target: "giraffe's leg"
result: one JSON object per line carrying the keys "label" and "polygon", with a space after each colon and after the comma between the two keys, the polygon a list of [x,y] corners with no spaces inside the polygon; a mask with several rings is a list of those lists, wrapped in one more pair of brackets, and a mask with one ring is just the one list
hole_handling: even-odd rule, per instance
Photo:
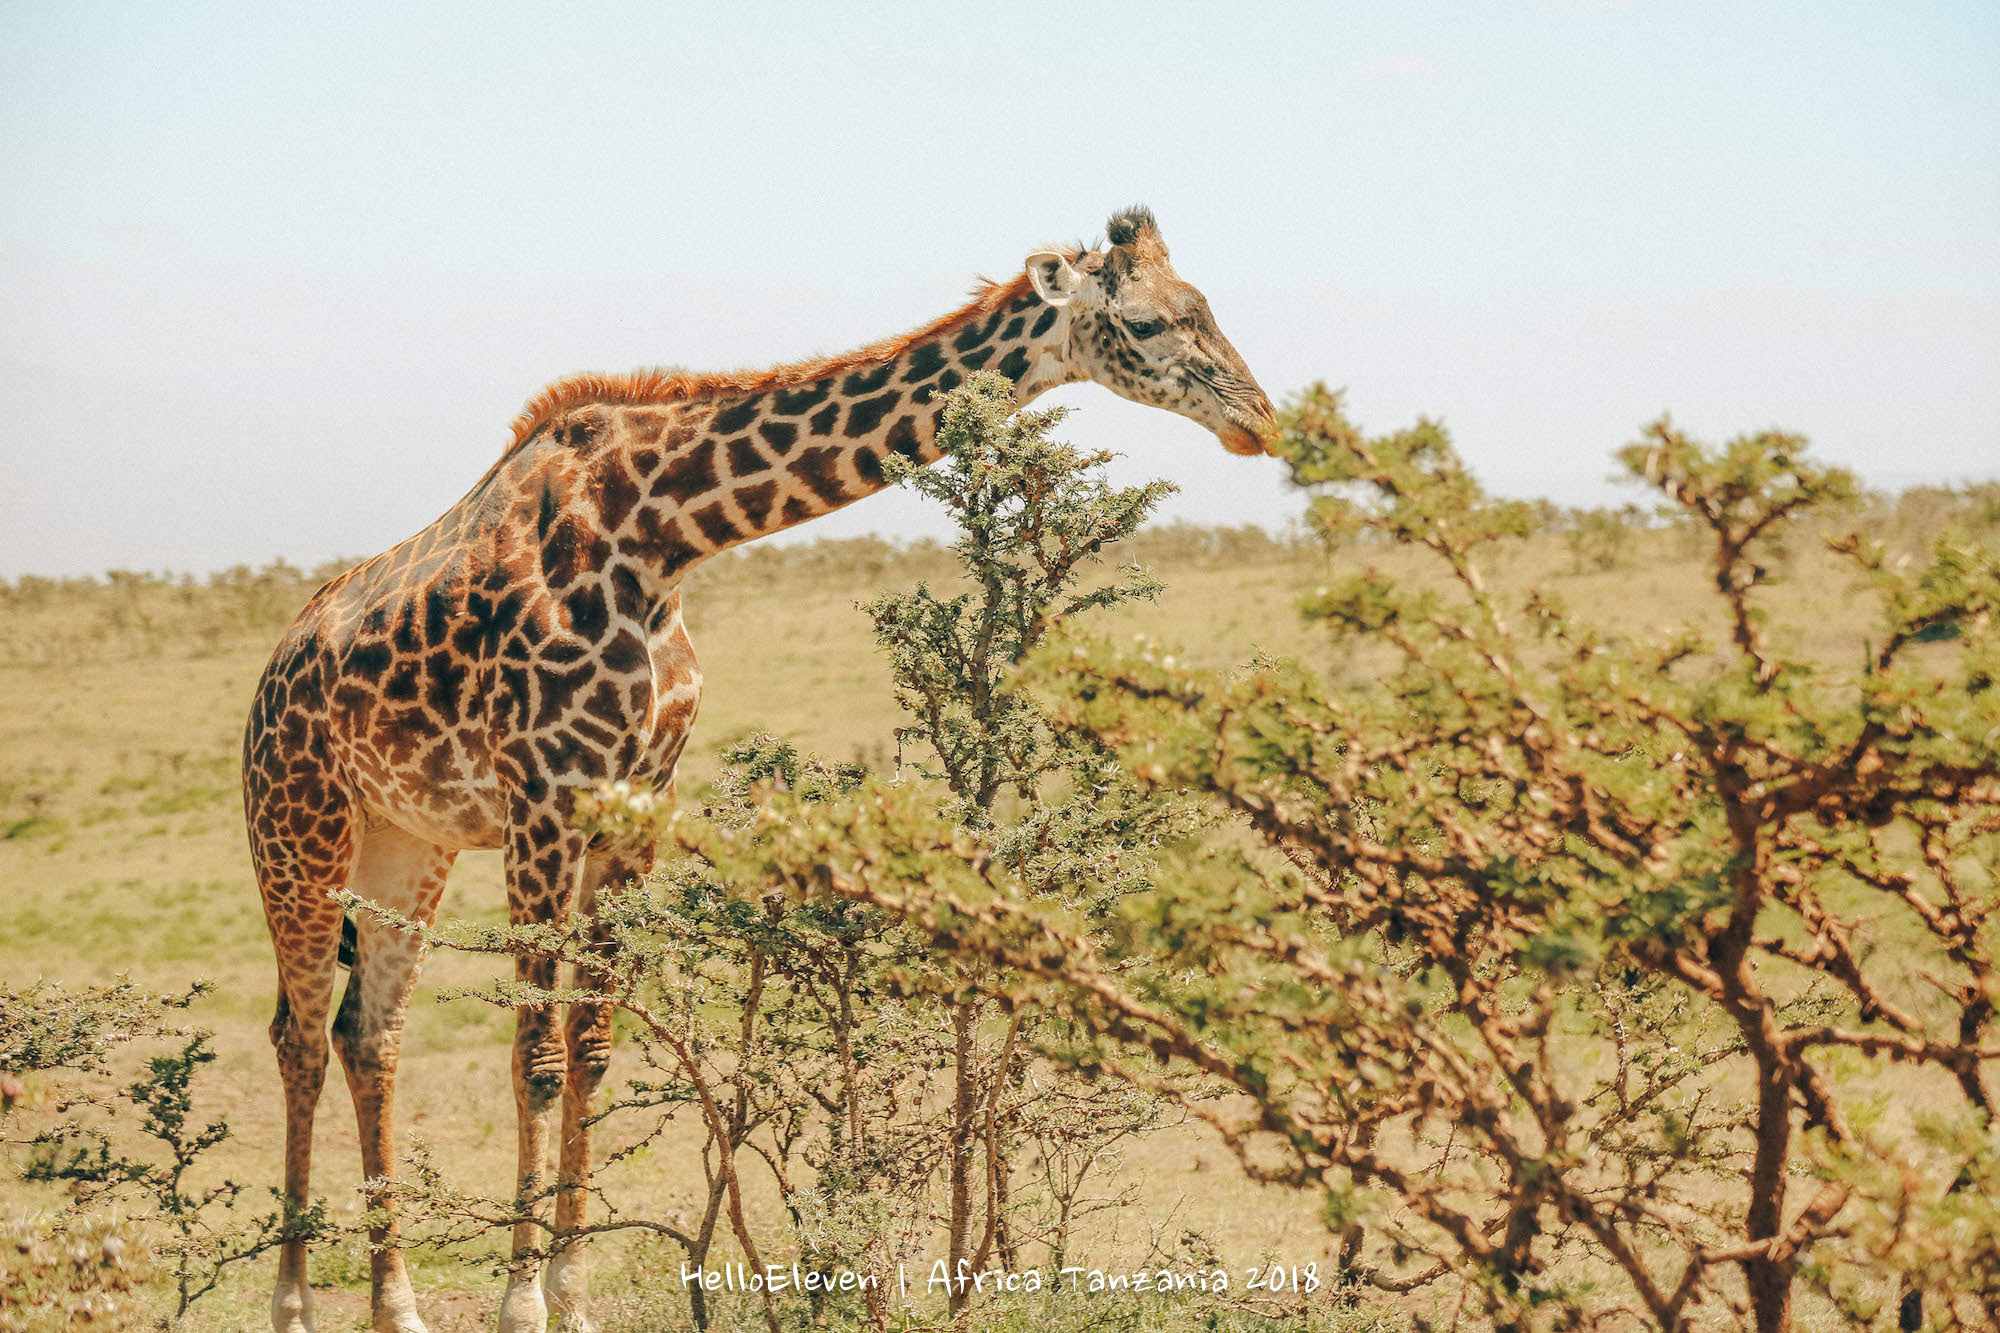
{"label": "giraffe's leg", "polygon": [[[357,919],[355,956],[347,990],[334,1021],[334,1037],[356,1111],[364,1180],[394,1179],[393,1097],[404,1018],[424,958],[420,941],[381,918],[363,911]],[[433,920],[446,875],[457,854],[387,824],[364,831],[349,888],[364,900],[426,925]],[[379,1190],[368,1193],[368,1206],[389,1212],[384,1226],[371,1228],[372,1327],[380,1333],[426,1333],[407,1277],[392,1200]]]}
{"label": "giraffe's leg", "polygon": [[[555,1224],[559,1236],[584,1224],[591,1170],[591,1135],[587,1120],[610,1059],[613,1035],[610,1004],[572,1004],[565,1025],[568,1066],[563,1102],[562,1131]],[[580,1242],[558,1252],[551,1260],[543,1283],[548,1305],[562,1333],[588,1333],[592,1327],[587,1317],[588,1279],[585,1247]],[[651,847],[617,847],[590,851],[585,861],[576,910],[593,918],[601,896],[650,871],[653,858]],[[572,984],[578,990],[603,990],[607,979],[590,969],[578,965]],[[594,931],[592,936],[608,947],[602,935]]]}
{"label": "giraffe's leg", "polygon": [[[550,1189],[549,1160],[553,1122],[566,1080],[567,1054],[564,1035],[549,1005],[525,1005],[518,1010],[513,1069],[519,1140],[517,1197],[523,1208],[541,1214]],[[569,908],[583,860],[583,841],[554,810],[537,807],[514,812],[506,852],[510,920],[517,925],[560,920]],[[499,1333],[545,1333],[548,1307],[540,1283],[539,1263],[523,1256],[546,1242],[549,1234],[535,1223],[524,1222],[516,1227],[513,1240],[513,1263],[498,1322]],[[553,989],[556,965],[547,958],[520,956],[516,960],[517,980],[541,990]]]}
{"label": "giraffe's leg", "polygon": [[[326,1022],[342,926],[342,910],[330,895],[346,884],[354,848],[350,814],[344,797],[324,781],[298,778],[281,790],[258,783],[245,784],[253,857],[279,967],[279,994],[270,1033],[284,1090],[286,1113],[284,1192],[287,1209],[295,1214],[309,1207],[313,1124],[327,1066]],[[304,1240],[291,1238],[281,1248],[270,1316],[276,1333],[312,1333],[314,1322]]]}

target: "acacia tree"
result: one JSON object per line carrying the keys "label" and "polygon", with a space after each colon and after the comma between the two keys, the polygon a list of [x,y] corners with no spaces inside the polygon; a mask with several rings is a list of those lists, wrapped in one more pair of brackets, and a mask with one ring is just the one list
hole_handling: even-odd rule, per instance
{"label": "acacia tree", "polygon": [[1231,1144],[1249,1175],[1318,1192],[1350,1281],[1396,1292],[1447,1282],[1499,1327],[1787,1328],[1802,1288],[1859,1323],[1893,1311],[1905,1327],[2000,1327],[2000,1145],[1993,1122],[1996,863],[2000,863],[2000,581],[1993,554],[1947,531],[1915,562],[1852,535],[1831,544],[1880,607],[1881,631],[1860,661],[1824,664],[1788,650],[1767,623],[1765,551],[1803,518],[1848,501],[1852,480],[1808,459],[1798,438],[1767,432],[1707,450],[1662,421],[1621,459],[1706,536],[1719,640],[1697,628],[1633,637],[1581,623],[1544,592],[1499,593],[1489,565],[1532,526],[1528,507],[1487,500],[1434,425],[1366,439],[1317,388],[1287,413],[1287,456],[1324,532],[1426,556],[1436,574],[1398,577],[1370,567],[1322,590],[1305,607],[1351,650],[1387,661],[1373,686],[1330,689],[1302,667],[1261,661],[1235,673],[1194,672],[1144,651],[1055,658],[1048,670],[1075,735],[1111,748],[1161,791],[1198,790],[1256,838],[1165,870],[1115,946],[1032,897],[1012,868],[959,846],[925,809],[880,790],[735,847],[743,866],[794,892],[846,895],[899,912],[943,944],[1006,968],[1008,1001],[1057,1008],[1097,1036],[1073,1062],[1173,1097],[1188,1095],[1155,1062],[1189,1065],[1243,1095],[1240,1105],[1188,1101]]}
{"label": "acacia tree", "polygon": [[[959,531],[950,548],[962,587],[943,593],[926,583],[866,603],[908,723],[897,730],[898,773],[890,783],[855,783],[852,792],[890,790],[919,805],[953,843],[1007,868],[1033,896],[1073,901],[1086,922],[1102,922],[1114,903],[1139,886],[1157,846],[1188,833],[1191,814],[1183,804],[1145,799],[1109,752],[1052,729],[1017,677],[1020,665],[1064,622],[1157,593],[1157,584],[1137,566],[1120,568],[1109,581],[1087,582],[1106,548],[1130,535],[1171,488],[1165,483],[1115,489],[1100,476],[1107,454],[1082,452],[1049,436],[1062,411],[1015,413],[1006,381],[980,374],[946,399],[937,439],[943,458],[928,469],[891,459],[895,478],[945,507]],[[1018,1268],[1026,1229],[1057,1248],[1066,1243],[1090,1173],[1078,1165],[1128,1135],[1158,1127],[1163,1115],[1152,1099],[1031,1086],[1027,1072],[1040,1035],[1033,1012],[1010,1005],[1008,977],[988,959],[927,939],[921,959],[902,958],[886,975],[905,1011],[920,1025],[941,1017],[945,1029],[934,1057],[904,1062],[922,1086],[935,1068],[947,1090],[940,1116],[871,1134],[874,1161],[909,1161],[894,1145],[914,1134],[942,1147],[944,1266],[955,1279],[999,1261]],[[768,883],[736,856],[735,844],[773,835],[770,819],[683,821],[680,846],[740,899],[763,900]],[[1042,1173],[1047,1198],[1016,1199],[1016,1142],[1035,1143],[1074,1162]],[[764,784],[751,793],[761,801],[777,799],[811,827],[829,810],[844,818],[855,797],[801,796]],[[883,1009],[884,995],[826,1025],[837,1036]],[[973,1288],[956,1282],[947,1296],[951,1314],[965,1308]],[[850,1152],[863,1146],[858,1123],[847,1135]]]}
{"label": "acacia tree", "polygon": [[[1017,678],[1018,668],[1059,623],[1156,594],[1160,585],[1136,564],[1093,587],[1081,583],[1108,545],[1129,537],[1173,487],[1165,481],[1114,489],[1099,474],[1110,454],[1083,452],[1050,437],[1064,410],[1014,412],[1010,386],[998,376],[981,373],[946,401],[937,438],[943,458],[932,468],[892,459],[890,476],[945,507],[958,531],[949,549],[970,589],[945,598],[925,584],[866,604],[909,722],[897,731],[899,745],[914,741],[932,756],[915,767],[950,793],[939,817],[957,823],[1044,895],[1082,890],[1099,909],[1131,889],[1132,878],[1116,861],[1174,825],[1176,813],[1135,800],[1115,761],[1052,730]],[[1018,1263],[1008,1195],[1016,1172],[1007,1144],[1043,1131],[1022,1093],[1027,1011],[997,1016],[1006,982],[976,953],[942,952],[927,984],[949,1017],[951,1103],[947,1133],[946,1264],[951,1272],[984,1269],[995,1254]],[[1106,1099],[1088,1099],[1074,1119],[1093,1126]],[[962,1310],[970,1292],[961,1285],[950,1293],[950,1312]]]}

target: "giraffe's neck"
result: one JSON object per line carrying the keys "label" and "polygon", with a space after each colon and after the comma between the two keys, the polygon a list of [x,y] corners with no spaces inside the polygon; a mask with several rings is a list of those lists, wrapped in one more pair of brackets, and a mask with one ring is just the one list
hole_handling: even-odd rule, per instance
{"label": "giraffe's neck", "polygon": [[621,408],[622,443],[599,458],[599,466],[622,473],[618,489],[634,480],[639,488],[628,513],[604,515],[622,553],[648,565],[655,577],[676,581],[694,564],[744,542],[797,525],[863,498],[886,485],[881,461],[892,452],[926,464],[939,456],[935,442],[941,395],[982,369],[1012,380],[1020,404],[1072,378],[1065,352],[1069,319],[1025,289],[880,359],[856,359],[820,376],[699,402]]}

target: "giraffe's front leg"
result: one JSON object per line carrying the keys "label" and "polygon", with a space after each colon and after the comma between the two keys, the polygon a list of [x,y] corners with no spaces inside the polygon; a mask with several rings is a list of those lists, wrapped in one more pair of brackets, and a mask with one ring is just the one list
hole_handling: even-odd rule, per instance
{"label": "giraffe's front leg", "polygon": [[[561,1153],[555,1221],[558,1238],[584,1225],[591,1169],[591,1134],[589,1124],[593,1100],[608,1067],[613,1038],[612,1007],[608,1004],[573,1004],[566,1022],[568,1069],[563,1104]],[[559,1251],[550,1261],[543,1287],[560,1333],[589,1333],[587,1257],[580,1241]],[[648,872],[654,859],[651,847],[595,849],[587,857],[576,911],[594,919],[601,896]],[[572,984],[578,989],[603,991],[610,983],[604,974],[579,964]],[[592,929],[599,948],[608,949],[611,944],[602,932]]]}
{"label": "giraffe's front leg", "polygon": [[[551,1005],[524,1005],[518,1009],[512,1067],[519,1136],[517,1199],[523,1213],[541,1217],[550,1191],[549,1152],[556,1111],[566,1082],[568,1064],[565,1037]],[[510,919],[516,926],[558,921],[566,914],[582,861],[583,841],[552,810],[540,809],[516,815],[506,851]],[[540,1282],[540,1262],[526,1256],[546,1241],[548,1233],[536,1222],[522,1221],[513,1235],[513,1264],[498,1318],[498,1333],[545,1333],[548,1312]],[[553,989],[557,967],[551,959],[524,955],[516,958],[517,980],[540,990]]]}
{"label": "giraffe's front leg", "polygon": [[[335,1041],[355,1107],[364,1180],[394,1180],[395,1174],[393,1103],[405,1016],[424,957],[420,940],[375,914],[363,912],[356,924],[355,954],[347,992],[333,1022]],[[348,888],[368,902],[426,925],[433,920],[456,851],[427,843],[388,824],[366,830]],[[382,1333],[425,1333],[406,1270],[393,1193],[371,1190],[366,1202],[382,1221],[370,1230],[372,1328]]]}

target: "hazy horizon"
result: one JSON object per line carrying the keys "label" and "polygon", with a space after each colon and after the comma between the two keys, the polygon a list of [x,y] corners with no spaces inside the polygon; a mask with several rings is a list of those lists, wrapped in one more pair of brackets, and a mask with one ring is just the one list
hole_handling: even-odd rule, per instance
{"label": "hazy horizon", "polygon": [[[1371,432],[1440,417],[1490,488],[1574,505],[1644,498],[1608,483],[1612,452],[1662,411],[1709,440],[1781,425],[1880,489],[2000,477],[2000,10],[1984,7],[1547,3],[1401,7],[1153,4],[871,9],[867,26],[826,7],[751,3],[689,19],[656,9],[212,7],[181,15],[100,5],[11,4],[1,65],[0,400],[6,408],[0,575],[213,569],[371,554],[447,509],[491,463],[519,406],[547,381],[581,369],[768,364],[858,345],[952,309],[976,274],[1005,275],[1037,244],[1095,236],[1117,206],[1152,204],[1176,259],[1274,399],[1325,378]],[[1163,475],[1183,486],[1163,517],[1277,527],[1299,509],[1276,460],[1235,460],[1192,424],[1077,385],[1044,399],[1075,407],[1068,438],[1121,452],[1120,481]],[[888,492],[786,535],[938,535],[944,522],[909,495]]]}

